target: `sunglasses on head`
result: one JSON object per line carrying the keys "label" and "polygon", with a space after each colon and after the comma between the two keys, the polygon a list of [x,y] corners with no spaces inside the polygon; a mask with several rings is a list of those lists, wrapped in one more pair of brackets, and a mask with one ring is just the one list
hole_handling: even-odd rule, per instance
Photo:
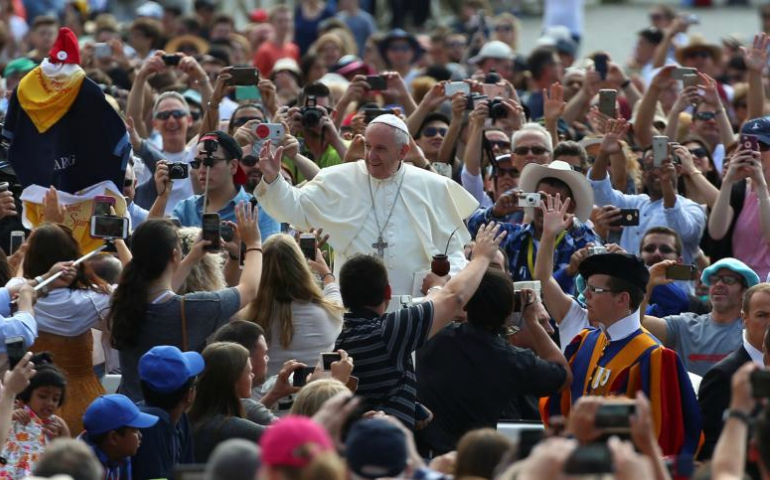
{"label": "sunglasses on head", "polygon": [[448,129],[443,127],[427,127],[422,130],[422,135],[429,138],[435,137],[437,135],[441,135],[441,137],[445,137]]}
{"label": "sunglasses on head", "polygon": [[539,146],[522,146],[514,148],[513,152],[517,155],[526,155],[530,152],[535,155],[542,155],[549,152],[549,150],[543,147]]}
{"label": "sunglasses on head", "polygon": [[693,157],[698,158],[707,157],[708,153],[706,149],[702,147],[697,147],[695,148],[689,150],[689,151]]}
{"label": "sunglasses on head", "polygon": [[245,117],[240,117],[233,120],[233,126],[236,127],[240,127],[244,125],[248,122],[253,120],[257,120],[261,122],[260,123],[264,122],[264,119],[260,117],[252,116],[243,116]]}
{"label": "sunglasses on head", "polygon": [[703,111],[704,112],[699,112],[695,113],[693,117],[695,120],[706,121],[712,120],[716,118],[716,114],[715,112]]}
{"label": "sunglasses on head", "polygon": [[189,112],[182,110],[170,110],[166,111],[162,111],[155,114],[155,118],[159,120],[167,120],[172,116],[177,120],[185,117],[189,115]]}
{"label": "sunglasses on head", "polygon": [[642,250],[643,252],[648,253],[653,253],[657,250],[662,254],[668,254],[677,253],[674,249],[667,245],[646,244]]}

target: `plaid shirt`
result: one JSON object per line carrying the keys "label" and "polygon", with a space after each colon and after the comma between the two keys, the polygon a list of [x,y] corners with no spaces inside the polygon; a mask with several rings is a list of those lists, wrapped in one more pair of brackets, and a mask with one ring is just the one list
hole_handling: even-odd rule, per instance
{"label": "plaid shirt", "polygon": [[[509,271],[513,281],[523,281],[532,280],[532,273],[529,266],[528,253],[532,244],[532,264],[534,265],[540,241],[534,239],[535,232],[533,223],[522,225],[515,225],[508,223],[500,223],[502,229],[508,232],[506,238],[501,242],[501,247],[506,253],[509,259]],[[590,227],[575,220],[573,226],[556,245],[554,257],[554,277],[566,293],[572,293],[574,289],[573,277],[567,274],[567,270],[572,254],[590,242],[600,246],[602,242],[599,237]],[[482,224],[487,224],[491,221],[501,222],[492,213],[492,207],[478,210],[468,219],[468,227],[471,234],[474,238]]]}

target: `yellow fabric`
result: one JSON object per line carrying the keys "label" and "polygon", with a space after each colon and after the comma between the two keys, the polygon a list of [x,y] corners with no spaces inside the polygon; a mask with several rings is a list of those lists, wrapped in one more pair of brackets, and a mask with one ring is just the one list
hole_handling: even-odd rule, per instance
{"label": "yellow fabric", "polygon": [[39,65],[22,79],[17,90],[18,97],[20,104],[40,133],[44,133],[56,123],[69,111],[79,92],[86,75],[82,69],[78,69],[73,75],[66,77],[48,78],[42,71]]}

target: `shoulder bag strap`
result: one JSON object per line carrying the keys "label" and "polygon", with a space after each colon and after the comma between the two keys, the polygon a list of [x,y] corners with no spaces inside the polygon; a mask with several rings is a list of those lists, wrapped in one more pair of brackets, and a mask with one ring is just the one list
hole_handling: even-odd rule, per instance
{"label": "shoulder bag strap", "polygon": [[181,305],[181,323],[182,343],[182,351],[188,351],[188,341],[187,326],[187,322],[185,310],[185,298],[186,297],[182,296]]}

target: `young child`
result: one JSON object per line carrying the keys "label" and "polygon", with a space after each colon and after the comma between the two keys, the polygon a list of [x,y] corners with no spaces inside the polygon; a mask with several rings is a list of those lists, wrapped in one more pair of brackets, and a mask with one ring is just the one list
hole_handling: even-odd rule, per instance
{"label": "young child", "polygon": [[64,420],[53,413],[64,403],[66,391],[66,377],[52,362],[49,353],[43,353],[33,356],[31,361],[35,364],[37,372],[26,389],[17,396],[17,408],[14,412],[11,431],[1,454],[8,462],[4,465],[0,465],[0,478],[20,479],[31,474],[36,463],[50,441],[59,437],[70,437],[70,432]]}
{"label": "young child", "polygon": [[142,413],[138,408],[128,397],[120,394],[102,395],[90,404],[83,417],[85,431],[79,438],[85,441],[92,449],[105,470],[105,479],[118,479],[123,480],[132,478],[131,457],[136,454],[141,440],[141,434],[139,429],[153,427],[158,421],[158,416]]}

